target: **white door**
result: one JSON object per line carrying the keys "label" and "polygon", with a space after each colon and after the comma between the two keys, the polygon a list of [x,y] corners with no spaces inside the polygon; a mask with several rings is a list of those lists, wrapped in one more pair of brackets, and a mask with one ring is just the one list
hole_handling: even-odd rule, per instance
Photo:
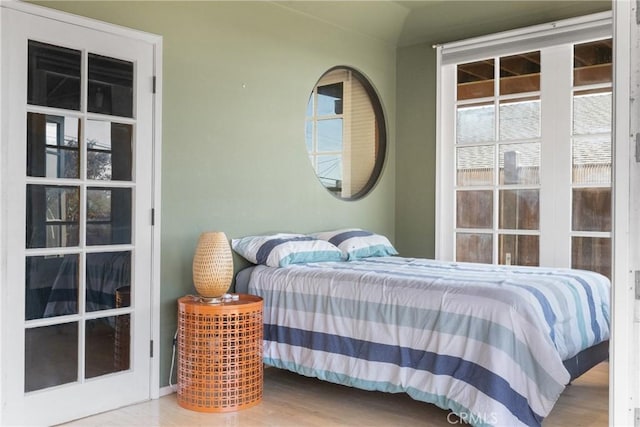
{"label": "white door", "polygon": [[2,246],[1,305],[2,345],[2,401],[0,425],[55,424],[150,398],[153,156],[153,43],[93,28],[91,24],[67,23],[4,7],[1,14],[2,56],[1,214]]}

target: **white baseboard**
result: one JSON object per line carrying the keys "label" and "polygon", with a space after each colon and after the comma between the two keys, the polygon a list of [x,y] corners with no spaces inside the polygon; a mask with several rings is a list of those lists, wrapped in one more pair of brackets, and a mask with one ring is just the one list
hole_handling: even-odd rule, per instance
{"label": "white baseboard", "polygon": [[177,392],[177,385],[171,385],[173,386],[169,386],[161,387],[159,391],[159,397],[165,396],[173,393]]}

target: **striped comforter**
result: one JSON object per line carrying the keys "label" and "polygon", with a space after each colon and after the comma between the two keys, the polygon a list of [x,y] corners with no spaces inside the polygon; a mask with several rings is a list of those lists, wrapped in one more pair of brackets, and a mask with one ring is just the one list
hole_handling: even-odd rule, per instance
{"label": "striped comforter", "polygon": [[264,363],[308,376],[363,389],[390,392],[405,392],[414,398],[451,410],[472,425],[537,426],[548,414],[569,380],[569,375],[562,362],[584,349],[609,338],[609,281],[601,275],[585,271],[456,263],[397,257],[379,257],[354,261],[299,264],[281,268],[257,266],[251,275],[248,292],[264,298],[265,344]]}

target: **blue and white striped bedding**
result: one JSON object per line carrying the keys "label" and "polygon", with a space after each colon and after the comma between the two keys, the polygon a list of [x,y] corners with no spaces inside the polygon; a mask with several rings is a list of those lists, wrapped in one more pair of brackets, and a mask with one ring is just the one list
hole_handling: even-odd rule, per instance
{"label": "blue and white striped bedding", "polygon": [[414,398],[451,410],[473,425],[539,425],[549,413],[570,378],[562,362],[584,349],[609,338],[609,280],[597,273],[574,270],[499,266],[395,257],[378,257],[345,262],[327,262],[292,265],[285,268],[256,266],[251,275],[248,292],[264,298],[265,344],[264,360],[267,364],[337,383],[369,390],[407,393]]}

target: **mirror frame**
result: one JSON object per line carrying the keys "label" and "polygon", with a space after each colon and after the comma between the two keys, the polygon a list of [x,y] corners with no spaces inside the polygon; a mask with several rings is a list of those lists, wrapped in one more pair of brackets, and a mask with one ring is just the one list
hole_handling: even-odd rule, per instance
{"label": "mirror frame", "polygon": [[[346,65],[336,65],[325,71],[315,83],[307,102],[307,106],[318,86],[318,83],[328,74],[337,70],[343,70],[351,72],[353,77],[362,85],[369,99],[375,118],[376,124],[377,141],[372,141],[376,146],[376,154],[372,171],[365,185],[358,191],[349,197],[343,197],[327,188],[318,178],[318,181],[324,189],[337,199],[345,201],[355,201],[361,199],[370,193],[380,179],[387,154],[387,134],[386,117],[384,113],[380,97],[372,84],[366,76],[356,68]],[[317,172],[311,164],[317,179]]]}

